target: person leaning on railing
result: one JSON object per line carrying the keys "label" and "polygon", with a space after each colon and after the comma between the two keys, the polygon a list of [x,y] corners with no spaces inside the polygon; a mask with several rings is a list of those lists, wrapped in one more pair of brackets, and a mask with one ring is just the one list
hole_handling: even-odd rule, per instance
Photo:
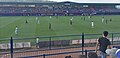
{"label": "person leaning on railing", "polygon": [[98,39],[96,46],[96,52],[97,54],[98,47],[99,45],[100,57],[102,58],[106,58],[107,56],[106,52],[107,48],[111,49],[111,48],[110,44],[111,45],[110,41],[107,37],[108,35],[108,31],[104,31],[103,34],[103,36]]}

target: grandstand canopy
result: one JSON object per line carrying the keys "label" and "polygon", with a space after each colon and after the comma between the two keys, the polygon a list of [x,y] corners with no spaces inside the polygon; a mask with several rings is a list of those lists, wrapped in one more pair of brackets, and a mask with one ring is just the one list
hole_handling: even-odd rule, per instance
{"label": "grandstand canopy", "polygon": [[49,0],[49,1],[62,2],[68,1],[72,2],[83,3],[120,3],[120,0]]}
{"label": "grandstand canopy", "polygon": [[45,3],[58,2],[66,2],[66,1],[78,3],[116,3],[114,4],[118,3],[117,4],[119,3],[120,5],[120,0],[0,0],[0,2],[23,2],[27,3],[25,2],[30,3]]}
{"label": "grandstand canopy", "polygon": [[51,1],[45,0],[0,0],[0,2],[49,2]]}
{"label": "grandstand canopy", "polygon": [[[102,5],[100,6],[107,5],[112,6],[113,5],[120,5],[120,3],[80,3],[65,1],[67,2],[50,2],[52,1],[44,2],[48,0],[42,1],[37,0],[40,2],[36,2],[38,1],[36,0],[37,1],[31,0],[31,3],[30,1],[26,2],[24,2],[21,0],[20,1],[22,2],[16,2],[12,0],[9,0],[12,2],[3,2],[2,0],[0,0],[1,1],[2,1],[1,3],[0,1],[0,6],[1,5],[13,5],[11,4],[16,5],[21,5],[19,4],[28,5],[58,5],[56,4],[65,5],[66,4],[75,5],[73,4],[77,5],[75,4],[80,5],[94,5],[92,6],[98,5]],[[26,1],[28,0],[24,0]],[[6,1],[7,1],[8,0],[6,0]],[[35,2],[32,2],[33,1]],[[119,6],[117,6],[117,7],[118,7]]]}

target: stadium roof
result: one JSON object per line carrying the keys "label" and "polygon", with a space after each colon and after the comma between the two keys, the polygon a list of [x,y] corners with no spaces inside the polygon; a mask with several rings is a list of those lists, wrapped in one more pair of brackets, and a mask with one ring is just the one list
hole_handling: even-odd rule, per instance
{"label": "stadium roof", "polygon": [[83,3],[120,3],[120,0],[49,0],[49,1],[62,2],[68,1],[72,2]]}
{"label": "stadium roof", "polygon": [[78,3],[113,3],[120,4],[120,0],[0,0],[0,2],[21,2],[34,3],[45,3],[58,2],[66,2],[66,1]]}
{"label": "stadium roof", "polygon": [[53,1],[45,0],[0,0],[0,2],[40,2],[38,3],[45,2],[51,2]]}
{"label": "stadium roof", "polygon": [[[40,2],[42,1],[38,2],[34,1],[35,2],[28,1],[30,2],[22,2],[24,1],[20,2],[13,1],[9,2],[8,1],[6,2],[0,2],[0,4],[23,4],[27,5],[32,4],[40,4],[38,5],[43,4],[48,4],[46,5],[51,4],[64,4],[69,3],[70,4],[74,4],[87,5],[120,5],[120,3],[79,3],[66,1],[64,2],[50,2],[52,1],[48,2],[50,1],[46,2],[44,1]],[[0,0],[0,1],[1,1],[2,0]]]}

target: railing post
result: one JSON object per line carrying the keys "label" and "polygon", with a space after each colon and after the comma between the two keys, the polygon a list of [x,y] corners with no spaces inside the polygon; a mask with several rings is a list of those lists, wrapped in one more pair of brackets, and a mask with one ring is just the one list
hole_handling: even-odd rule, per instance
{"label": "railing post", "polygon": [[82,33],[82,54],[83,56],[84,48],[84,33]]}
{"label": "railing post", "polygon": [[45,58],[45,54],[43,54],[43,58]]}
{"label": "railing post", "polygon": [[85,54],[86,58],[87,58],[87,50],[85,50]]}
{"label": "railing post", "polygon": [[11,58],[13,58],[13,40],[11,36],[10,43],[10,48]]}
{"label": "railing post", "polygon": [[51,36],[49,39],[49,50],[51,50]]}
{"label": "railing post", "polygon": [[112,32],[112,45],[113,43],[113,36],[114,34]]}

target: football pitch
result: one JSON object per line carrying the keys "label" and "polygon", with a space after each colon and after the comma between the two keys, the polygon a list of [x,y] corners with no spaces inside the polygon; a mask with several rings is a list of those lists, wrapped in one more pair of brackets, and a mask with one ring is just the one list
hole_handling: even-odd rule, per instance
{"label": "football pitch", "polygon": [[[9,38],[12,36],[16,38],[32,37],[43,36],[54,36],[69,35],[73,35],[77,34],[77,35],[82,33],[89,34],[100,34],[104,31],[106,30],[110,32],[111,33],[119,33],[120,31],[120,16],[118,15],[108,15],[110,16],[104,15],[106,16],[100,15],[102,16],[92,16],[90,19],[88,16],[61,16],[55,17],[57,16],[51,16],[51,19],[50,16],[2,16],[0,18],[0,39]],[[18,27],[18,33],[19,34],[15,35],[15,29],[17,25]],[[70,19],[73,17],[72,24],[71,26],[70,22]],[[94,27],[92,28],[91,20],[92,21],[94,22]],[[104,17],[104,22],[102,22],[102,17]],[[52,27],[51,28],[51,29],[48,28]],[[109,20],[112,19],[111,21]],[[26,22],[27,19],[27,24]],[[37,17],[37,19],[35,18]],[[106,21],[107,19],[107,23]],[[50,25],[51,23],[51,27]]]}

